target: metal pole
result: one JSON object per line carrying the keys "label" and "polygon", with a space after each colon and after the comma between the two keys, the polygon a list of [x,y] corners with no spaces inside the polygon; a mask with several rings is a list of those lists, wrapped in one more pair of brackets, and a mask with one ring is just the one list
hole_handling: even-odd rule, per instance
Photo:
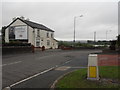
{"label": "metal pole", "polygon": [[73,42],[75,43],[75,32],[76,22],[76,18],[79,17],[83,17],[83,15],[79,15],[81,16],[75,16],[74,19],[74,38]]}
{"label": "metal pole", "polygon": [[94,42],[96,42],[96,32],[94,32]]}
{"label": "metal pole", "polygon": [[76,17],[74,17],[74,38],[73,42],[75,42],[75,27],[76,21],[75,23]]}

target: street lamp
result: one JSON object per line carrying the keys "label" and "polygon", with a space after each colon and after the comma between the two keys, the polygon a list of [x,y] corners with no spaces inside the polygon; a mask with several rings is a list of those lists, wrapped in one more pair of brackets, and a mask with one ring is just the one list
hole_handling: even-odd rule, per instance
{"label": "street lamp", "polygon": [[81,16],[75,16],[74,19],[74,38],[73,42],[75,42],[75,32],[76,20],[77,17],[83,17],[83,15],[79,15]]}

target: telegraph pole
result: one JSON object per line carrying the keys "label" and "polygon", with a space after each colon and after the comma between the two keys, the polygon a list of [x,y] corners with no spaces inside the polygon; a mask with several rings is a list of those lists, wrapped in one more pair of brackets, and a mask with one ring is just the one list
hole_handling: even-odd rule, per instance
{"label": "telegraph pole", "polygon": [[75,43],[75,21],[76,17],[74,17],[74,38],[73,42]]}
{"label": "telegraph pole", "polygon": [[96,30],[94,33],[94,44],[96,41]]}

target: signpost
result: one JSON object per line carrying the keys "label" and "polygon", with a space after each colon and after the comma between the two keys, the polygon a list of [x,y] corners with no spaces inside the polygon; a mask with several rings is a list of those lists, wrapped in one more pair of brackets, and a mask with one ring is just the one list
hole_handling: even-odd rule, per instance
{"label": "signpost", "polygon": [[89,54],[88,59],[88,74],[87,79],[92,80],[99,80],[98,66],[98,63],[97,54]]}

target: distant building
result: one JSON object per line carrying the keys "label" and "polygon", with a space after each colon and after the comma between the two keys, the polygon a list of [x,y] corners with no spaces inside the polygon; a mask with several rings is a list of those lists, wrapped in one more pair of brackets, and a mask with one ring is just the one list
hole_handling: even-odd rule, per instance
{"label": "distant building", "polygon": [[24,43],[30,43],[36,47],[40,47],[45,46],[45,48],[54,48],[52,49],[58,48],[58,43],[54,38],[54,31],[45,26],[41,24],[36,23],[31,21],[28,20],[30,19],[26,19],[26,21],[23,17],[21,18],[14,18],[12,22],[6,27],[5,32],[5,42],[9,43],[11,41],[20,41]]}

